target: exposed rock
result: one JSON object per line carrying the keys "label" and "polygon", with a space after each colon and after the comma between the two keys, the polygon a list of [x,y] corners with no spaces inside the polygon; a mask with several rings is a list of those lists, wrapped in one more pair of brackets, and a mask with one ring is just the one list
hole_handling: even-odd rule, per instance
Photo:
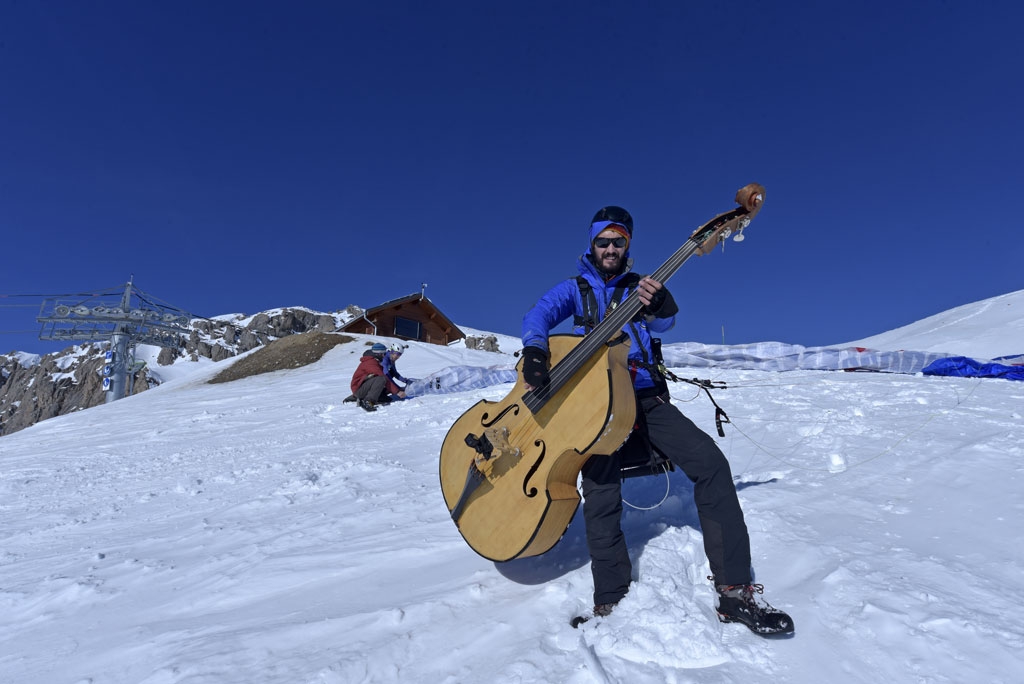
{"label": "exposed rock", "polygon": [[221,361],[234,356],[235,355],[228,347],[217,344],[211,345],[211,347],[209,358],[214,361]]}
{"label": "exposed rock", "polygon": [[[105,403],[101,372],[105,361],[103,351],[94,345],[72,347],[59,353],[44,355],[38,364],[25,368],[16,363],[12,366],[4,365],[12,371],[0,390],[0,435],[9,434],[25,428],[39,421]],[[148,388],[149,382],[143,370],[134,379],[133,393],[138,393]]]}
{"label": "exposed rock", "polygon": [[485,336],[468,336],[465,341],[466,347],[472,349],[495,352],[500,352],[496,335],[487,335]]}
{"label": "exposed rock", "polygon": [[247,351],[255,348],[261,345],[262,343],[258,335],[251,330],[243,330],[238,338],[237,343],[241,351]]}

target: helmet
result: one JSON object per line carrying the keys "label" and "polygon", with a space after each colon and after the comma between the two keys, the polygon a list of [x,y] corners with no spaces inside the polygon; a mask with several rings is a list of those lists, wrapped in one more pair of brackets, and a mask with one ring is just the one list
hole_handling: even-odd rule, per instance
{"label": "helmet", "polygon": [[390,344],[389,351],[400,354],[403,353],[407,346],[399,343]]}
{"label": "helmet", "polygon": [[627,229],[630,237],[632,237],[633,229],[633,220],[628,211],[621,207],[612,205],[601,208],[593,217],[591,224],[607,221],[622,225]]}

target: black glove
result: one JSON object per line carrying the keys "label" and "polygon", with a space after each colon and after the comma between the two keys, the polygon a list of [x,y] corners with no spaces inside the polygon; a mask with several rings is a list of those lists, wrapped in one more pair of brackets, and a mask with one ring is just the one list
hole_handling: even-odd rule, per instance
{"label": "black glove", "polygon": [[662,287],[661,289],[656,291],[652,298],[651,303],[643,308],[643,312],[648,315],[658,318],[666,318],[675,315],[679,311],[678,306],[671,295],[666,288]]}
{"label": "black glove", "polygon": [[539,348],[531,346],[527,346],[522,350],[523,362],[522,368],[525,382],[534,388],[539,389],[549,384],[550,378],[547,366],[547,354]]}

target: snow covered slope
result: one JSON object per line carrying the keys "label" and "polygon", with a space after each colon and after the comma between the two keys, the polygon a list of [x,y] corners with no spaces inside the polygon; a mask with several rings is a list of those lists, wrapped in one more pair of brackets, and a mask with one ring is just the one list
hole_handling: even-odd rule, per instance
{"label": "snow covered slope", "polygon": [[[793,614],[798,632],[792,640],[764,641],[739,626],[718,624],[689,483],[680,475],[628,481],[624,493],[637,507],[666,502],[650,511],[628,508],[623,519],[638,582],[613,616],[573,631],[567,619],[590,603],[591,581],[579,518],[556,548],[541,557],[495,565],[468,549],[450,519],[439,490],[436,455],[455,418],[480,399],[501,399],[511,385],[412,399],[369,413],[341,401],[365,341],[335,347],[314,365],[216,385],[203,382],[222,368],[215,363],[124,401],[49,420],[0,440],[0,681],[42,684],[195,684],[593,682],[837,683],[1017,681],[1024,651],[1024,620],[1013,596],[1024,566],[1020,511],[1024,509],[1024,386],[1015,382],[851,373],[723,371],[714,375],[730,387],[714,393],[733,421],[720,443],[732,463],[752,537],[755,571],[771,602]],[[443,366],[506,364],[508,355],[414,343],[400,361],[402,373],[422,378]],[[673,401],[713,436],[714,407],[689,385],[675,385]]]}
{"label": "snow covered slope", "polygon": [[841,347],[858,346],[887,351],[907,350],[942,353],[947,355],[966,356],[978,359],[992,359],[1003,356],[1024,354],[1024,289],[1014,292],[958,307],[893,330],[856,341],[834,346]]}

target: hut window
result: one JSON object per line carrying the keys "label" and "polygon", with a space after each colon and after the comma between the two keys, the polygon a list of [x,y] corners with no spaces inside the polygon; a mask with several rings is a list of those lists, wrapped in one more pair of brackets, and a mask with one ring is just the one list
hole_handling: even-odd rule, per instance
{"label": "hut window", "polygon": [[394,333],[396,337],[402,337],[416,340],[420,339],[421,329],[421,324],[417,321],[400,317],[395,317],[395,329]]}

